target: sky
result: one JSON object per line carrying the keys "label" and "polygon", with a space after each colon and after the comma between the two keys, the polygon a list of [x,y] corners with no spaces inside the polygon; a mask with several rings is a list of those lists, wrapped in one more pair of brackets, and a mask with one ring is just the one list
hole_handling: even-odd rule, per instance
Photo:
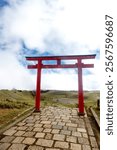
{"label": "sky", "polygon": [[[98,1],[90,0],[38,0],[0,0],[0,89],[15,89],[30,90],[34,90],[36,86],[36,70],[31,70],[27,69],[28,63],[25,58],[27,56],[43,56],[66,55],[81,55],[96,54],[96,59],[84,61],[84,63],[94,63],[94,68],[88,69],[83,69],[83,84],[84,90],[100,90],[100,53],[100,48],[101,14],[101,10],[100,5]],[[47,70],[42,70],[41,89],[46,90],[46,89],[55,90],[78,90],[78,69],[49,69]],[[32,64],[36,64],[33,61]],[[74,61],[71,62],[74,63]]]}

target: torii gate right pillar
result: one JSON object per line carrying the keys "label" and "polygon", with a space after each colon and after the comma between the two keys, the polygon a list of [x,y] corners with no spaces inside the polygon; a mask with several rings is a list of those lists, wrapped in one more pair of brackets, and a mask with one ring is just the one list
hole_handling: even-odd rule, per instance
{"label": "torii gate right pillar", "polygon": [[82,65],[81,60],[78,60],[78,102],[79,108],[78,106],[79,110],[78,113],[79,111],[79,115],[84,115],[85,114],[84,111],[84,101],[83,90],[83,86],[82,73]]}

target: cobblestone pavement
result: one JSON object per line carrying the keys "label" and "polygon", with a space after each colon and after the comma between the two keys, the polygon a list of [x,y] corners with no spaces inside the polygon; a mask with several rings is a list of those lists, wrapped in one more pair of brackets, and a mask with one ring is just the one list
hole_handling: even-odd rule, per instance
{"label": "cobblestone pavement", "polygon": [[65,149],[72,150],[99,150],[92,128],[89,121],[87,117],[79,117],[77,113],[77,109],[53,107],[49,107],[42,109],[40,113],[35,112],[14,126],[4,132],[1,140],[0,141],[0,150],[67,150]]}

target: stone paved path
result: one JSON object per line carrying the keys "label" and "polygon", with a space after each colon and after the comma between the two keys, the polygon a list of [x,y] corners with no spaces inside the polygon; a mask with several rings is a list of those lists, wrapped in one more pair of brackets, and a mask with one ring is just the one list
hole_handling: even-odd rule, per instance
{"label": "stone paved path", "polygon": [[77,109],[52,107],[48,107],[43,109],[40,113],[33,113],[28,117],[14,126],[4,132],[3,135],[2,139],[0,141],[0,150],[99,150],[98,147],[94,134],[89,121],[87,117],[79,117],[77,113]]}

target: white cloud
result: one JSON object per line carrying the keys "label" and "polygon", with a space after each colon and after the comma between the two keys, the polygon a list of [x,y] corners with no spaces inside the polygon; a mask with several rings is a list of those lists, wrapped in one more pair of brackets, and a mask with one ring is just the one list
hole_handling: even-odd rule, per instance
{"label": "white cloud", "polygon": [[[7,40],[14,38],[17,39],[23,39],[29,48],[39,48],[41,52],[45,47],[46,46],[44,42],[45,38],[49,38],[49,37],[45,37],[49,34],[50,38],[50,40],[53,33],[55,38],[59,35],[61,39],[61,41],[63,40],[65,44],[65,45],[69,43],[77,43],[77,50],[74,51],[74,53],[82,53],[84,54],[83,50],[88,52],[90,50],[94,49],[98,47],[99,49],[100,40],[99,42],[100,37],[100,33],[99,31],[101,30],[100,25],[101,18],[100,15],[100,11],[98,11],[98,6],[99,4],[90,0],[91,1],[67,0],[62,0],[56,1],[58,0],[51,1],[53,2],[48,1],[48,6],[45,2],[47,1],[35,0],[24,0],[20,5],[16,3],[11,4],[15,7],[6,8],[4,12],[3,19],[2,18],[5,28],[4,35],[8,38]],[[70,53],[73,50],[69,50]],[[68,51],[65,52],[68,53]]]}
{"label": "white cloud", "polygon": [[[28,0],[23,1],[23,0],[18,1],[18,0],[7,1],[10,2],[10,7],[5,7],[1,11],[0,20],[1,32],[0,41],[2,52],[0,49],[0,58],[1,56],[0,65],[0,88],[11,88],[34,89],[35,85],[36,75],[32,75],[28,70],[19,63],[18,56],[22,48],[22,44],[21,41],[23,41],[29,49],[36,49],[40,53],[48,51],[55,55],[81,54],[85,54],[94,53],[96,49],[99,49],[100,45],[100,23],[101,19],[100,16],[100,12],[98,11],[99,5],[98,3],[93,1],[65,0]],[[42,79],[42,88],[73,90],[77,90],[77,75],[72,71],[67,71],[61,70],[56,73],[49,72],[48,74],[43,72]],[[89,69],[92,73],[91,75],[87,75],[83,77],[84,81],[84,89],[99,89],[99,84],[97,80],[98,76],[99,65],[99,60],[96,60],[96,69]],[[3,49],[5,50],[3,53]],[[90,83],[87,82],[90,81]]]}
{"label": "white cloud", "polygon": [[[69,42],[74,41],[72,42],[77,42],[78,44],[87,46],[88,49],[94,49],[100,46],[100,39],[101,23],[100,23],[102,18],[101,17],[101,7],[99,4],[99,2],[90,0],[89,1],[81,0],[83,1],[75,0],[60,0],[60,3],[62,3],[64,9],[60,12],[58,12],[57,16],[54,22],[54,27],[56,27],[63,35],[65,40],[68,40]],[[100,11],[99,9],[100,7]]]}
{"label": "white cloud", "polygon": [[3,52],[4,51],[0,52],[0,89],[10,89],[14,88],[19,89],[33,89],[35,88],[33,75],[29,74],[28,70],[22,66],[21,65],[18,61],[16,56],[12,53],[7,51]]}

